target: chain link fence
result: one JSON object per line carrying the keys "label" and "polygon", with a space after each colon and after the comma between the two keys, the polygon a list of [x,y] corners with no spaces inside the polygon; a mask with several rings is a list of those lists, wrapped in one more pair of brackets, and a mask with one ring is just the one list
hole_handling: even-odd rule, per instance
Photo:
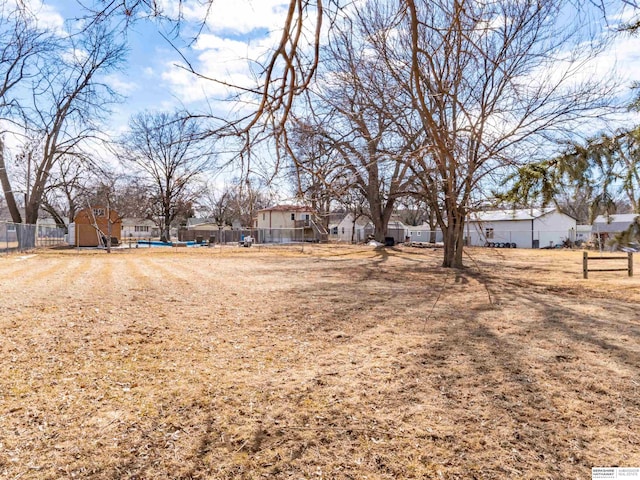
{"label": "chain link fence", "polygon": [[326,240],[326,232],[324,236],[309,225],[308,227],[263,229],[223,230],[197,230],[179,229],[178,236],[179,241],[195,241],[199,243],[204,242],[211,244],[218,244],[239,243],[249,236],[253,238],[253,243],[266,244],[285,244],[309,242],[318,242]]}
{"label": "chain link fence", "polygon": [[20,224],[9,222],[0,222],[0,252],[25,251],[37,248],[58,246],[67,244],[66,237],[66,232],[64,228],[40,225],[24,224]]}
{"label": "chain link fence", "polygon": [[[496,228],[487,228],[481,231],[476,229],[467,229],[464,233],[465,245],[495,248],[527,248],[531,249],[548,248],[557,248],[565,246],[580,246],[590,241],[592,235],[577,233],[571,230],[544,231],[538,230],[500,230]],[[407,235],[405,242],[416,244],[430,244],[443,242],[443,233],[439,230],[427,230],[414,227],[407,227]]]}

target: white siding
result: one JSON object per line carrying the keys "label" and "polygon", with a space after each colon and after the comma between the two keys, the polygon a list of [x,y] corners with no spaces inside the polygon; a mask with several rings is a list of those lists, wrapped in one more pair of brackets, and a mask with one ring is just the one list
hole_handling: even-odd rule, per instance
{"label": "white siding", "polygon": [[353,232],[354,223],[352,214],[347,214],[337,226],[337,237],[336,237],[338,241],[350,243],[352,240],[352,233],[353,235],[353,241],[357,243],[365,241],[365,227],[357,222],[356,221],[355,232]]}
{"label": "white siding", "polygon": [[[553,211],[534,219],[488,221],[482,222],[470,221],[467,226],[465,235],[469,238],[471,246],[484,246],[487,242],[496,243],[515,243],[517,248],[533,248],[534,244],[540,248],[560,244],[566,239],[575,239],[576,231],[576,220],[557,211]],[[493,234],[492,238],[487,238],[488,231]]]}
{"label": "white siding", "polygon": [[[475,246],[483,246],[487,242],[516,244],[517,248],[532,248],[532,220],[504,220],[506,221],[482,222],[472,221],[468,223],[466,235],[470,238],[470,245]],[[486,238],[487,230],[493,230],[493,238]]]}
{"label": "white siding", "polygon": [[[424,224],[417,226],[407,226],[406,228],[411,242],[420,242],[427,243],[431,241],[431,229],[429,225]],[[443,242],[443,237],[442,232],[438,229],[436,229],[435,233],[435,242]]]}
{"label": "white siding", "polygon": [[540,248],[561,244],[564,240],[574,238],[577,226],[576,220],[560,212],[555,211],[534,220],[534,238],[538,239]]}

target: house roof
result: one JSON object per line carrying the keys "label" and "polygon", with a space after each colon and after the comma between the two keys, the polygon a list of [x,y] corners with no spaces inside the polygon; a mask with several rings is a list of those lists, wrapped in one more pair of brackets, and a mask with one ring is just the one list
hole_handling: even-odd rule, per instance
{"label": "house roof", "polygon": [[595,233],[614,233],[621,232],[628,229],[631,224],[640,214],[614,214],[612,215],[599,215],[594,221],[592,231]]}
{"label": "house roof", "polygon": [[313,208],[308,206],[288,205],[277,205],[270,207],[258,210],[258,212],[276,211],[281,212],[314,212]]}
{"label": "house roof", "polygon": [[399,229],[407,228],[406,226],[401,220],[397,219],[391,219],[388,223],[388,228],[392,228]]}
{"label": "house roof", "polygon": [[407,229],[411,231],[429,231],[438,229],[439,231],[439,227],[433,228],[427,223],[423,223],[423,224],[415,226],[406,226]]}
{"label": "house roof", "polygon": [[475,212],[471,216],[471,222],[489,222],[534,220],[557,210],[554,206],[541,209],[540,208],[524,209],[516,209],[496,210]]}
{"label": "house roof", "polygon": [[123,217],[122,220],[122,226],[156,226],[155,222],[149,219],[137,217]]}
{"label": "house roof", "polygon": [[[365,227],[370,223],[370,219],[364,215],[360,215],[356,220],[356,225],[361,227]],[[353,219],[354,215],[351,213],[347,213],[337,225],[341,225],[343,222],[348,223],[353,223]]]}
{"label": "house roof", "polygon": [[188,218],[186,223],[187,227],[203,224],[215,224],[217,223],[215,219],[210,217],[205,217],[203,218]]}

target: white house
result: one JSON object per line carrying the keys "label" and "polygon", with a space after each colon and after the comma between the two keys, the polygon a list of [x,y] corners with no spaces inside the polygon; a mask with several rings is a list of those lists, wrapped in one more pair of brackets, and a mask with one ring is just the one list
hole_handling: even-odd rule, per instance
{"label": "white house", "polygon": [[[397,243],[403,243],[408,235],[409,231],[407,226],[394,215],[387,225],[387,230],[386,237],[393,237],[396,244]],[[374,232],[374,227],[371,221],[364,231],[369,232],[369,228],[372,235]]]}
{"label": "white house", "polygon": [[122,220],[122,224],[121,237],[124,242],[127,239],[155,238],[160,236],[160,232],[159,228],[155,223],[155,222],[149,219],[132,217],[124,217]]}
{"label": "white house", "polygon": [[468,245],[481,246],[494,243],[501,244],[509,243],[511,247],[515,246],[519,248],[542,248],[557,245],[568,239],[574,241],[576,237],[577,225],[574,218],[561,212],[555,207],[540,209],[536,208],[528,209],[503,210],[485,211],[473,213],[467,221],[466,234]]}
{"label": "white house", "polygon": [[[359,216],[354,223],[354,215],[350,212],[336,225],[331,225],[330,232],[331,238],[340,242],[355,243],[360,243],[365,241],[375,233],[375,227],[369,218],[363,215]],[[404,242],[409,233],[408,227],[398,219],[394,217],[388,222],[387,229],[387,237],[393,237],[396,244]]]}
{"label": "white house", "polygon": [[336,241],[351,243],[351,242],[356,243],[365,242],[367,234],[365,230],[370,221],[368,218],[362,215],[358,217],[354,224],[354,216],[352,213],[348,213],[337,225],[332,225],[330,233],[332,238],[338,240]]}
{"label": "white house", "polygon": [[591,240],[592,230],[592,225],[582,225],[578,224],[576,227],[576,234],[575,241],[585,243],[589,242]]}

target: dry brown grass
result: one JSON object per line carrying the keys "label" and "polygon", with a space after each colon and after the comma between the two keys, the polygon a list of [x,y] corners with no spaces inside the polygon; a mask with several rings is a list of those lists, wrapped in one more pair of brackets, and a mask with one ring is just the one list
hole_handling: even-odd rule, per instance
{"label": "dry brown grass", "polygon": [[0,478],[13,479],[312,478],[339,479],[429,478],[439,479],[586,479],[592,466],[640,466],[640,278],[603,273],[582,281],[580,252],[470,249],[469,267],[459,272],[440,269],[441,251],[307,246],[301,249],[238,249],[130,250],[107,255],[101,252],[40,252],[31,257],[12,255],[0,257]]}

